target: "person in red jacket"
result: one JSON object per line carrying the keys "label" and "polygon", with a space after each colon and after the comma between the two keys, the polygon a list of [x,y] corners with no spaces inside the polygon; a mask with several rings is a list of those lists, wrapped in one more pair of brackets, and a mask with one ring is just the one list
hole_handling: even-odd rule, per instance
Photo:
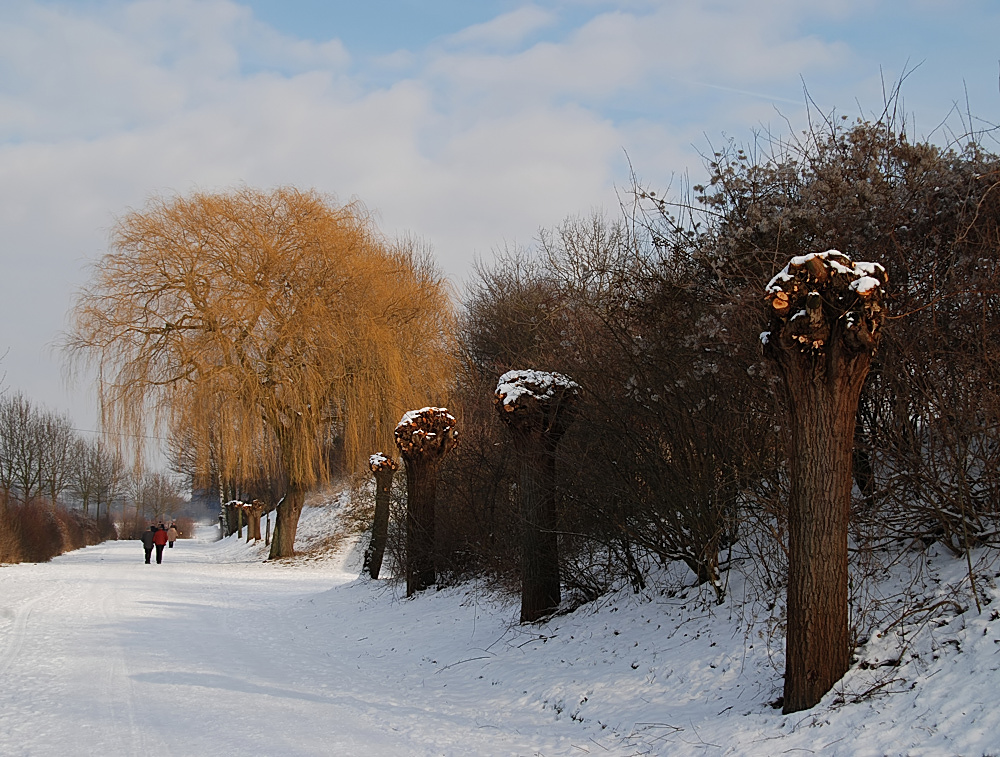
{"label": "person in red jacket", "polygon": [[163,549],[168,540],[168,536],[167,531],[163,523],[160,523],[153,536],[153,541],[156,551],[156,561],[159,565],[162,562]]}

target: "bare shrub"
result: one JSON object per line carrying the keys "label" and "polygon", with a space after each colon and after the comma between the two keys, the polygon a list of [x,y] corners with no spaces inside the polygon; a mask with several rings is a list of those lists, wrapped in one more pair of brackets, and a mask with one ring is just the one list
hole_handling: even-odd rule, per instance
{"label": "bare shrub", "polygon": [[181,516],[172,520],[178,531],[178,539],[189,539],[193,538],[196,525],[194,519],[188,516]]}

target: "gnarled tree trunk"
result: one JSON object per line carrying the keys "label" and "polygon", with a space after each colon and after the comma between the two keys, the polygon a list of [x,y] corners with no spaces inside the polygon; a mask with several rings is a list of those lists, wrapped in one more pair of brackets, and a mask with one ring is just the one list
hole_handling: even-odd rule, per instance
{"label": "gnarled tree trunk", "polygon": [[420,410],[408,412],[396,427],[394,434],[396,443],[404,460],[407,484],[407,535],[406,558],[407,597],[427,588],[436,581],[435,550],[435,520],[437,471],[443,456],[457,444],[458,434],[455,418],[445,408],[427,407]]}
{"label": "gnarled tree trunk", "polygon": [[294,556],[294,543],[299,519],[304,503],[306,488],[297,482],[289,481],[285,496],[275,511],[275,528],[270,547],[268,560]]}
{"label": "gnarled tree trunk", "polygon": [[500,378],[495,395],[495,407],[512,434],[520,457],[521,571],[522,593],[521,622],[530,622],[540,619],[556,609],[561,600],[555,485],[555,450],[571,418],[570,410],[579,389],[578,385],[560,374],[535,371],[509,371]]}
{"label": "gnarled tree trunk", "polygon": [[542,444],[521,444],[520,493],[521,539],[521,577],[522,583],[521,622],[537,621],[557,608],[561,600],[557,518],[554,486],[555,472],[555,455]]}
{"label": "gnarled tree trunk", "polygon": [[260,520],[263,515],[264,505],[259,500],[254,500],[245,508],[248,525],[247,542],[252,541],[258,541],[263,538],[261,533]]}
{"label": "gnarled tree trunk", "polygon": [[375,477],[376,490],[375,497],[375,507],[372,530],[372,537],[365,555],[363,570],[367,572],[372,579],[378,579],[384,556],[387,540],[390,509],[390,496],[393,478],[397,467],[395,461],[377,452],[370,457],[369,466]]}
{"label": "gnarled tree trunk", "polygon": [[762,335],[766,354],[775,361],[787,392],[791,427],[789,529],[789,576],[787,605],[786,664],[783,706],[786,714],[814,706],[848,670],[851,655],[848,619],[848,527],[852,481],[852,456],[858,399],[880,336],[884,313],[881,306],[881,290],[887,279],[881,265],[853,262],[836,250],[794,258],[768,285],[766,298],[771,310],[770,330]]}

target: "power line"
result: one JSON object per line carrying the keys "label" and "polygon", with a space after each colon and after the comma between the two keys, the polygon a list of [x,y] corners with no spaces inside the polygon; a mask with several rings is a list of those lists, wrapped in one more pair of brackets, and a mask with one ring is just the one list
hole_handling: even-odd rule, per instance
{"label": "power line", "polygon": [[113,435],[123,437],[140,438],[158,441],[169,441],[169,439],[167,438],[142,434],[136,434],[114,431],[104,431],[104,432],[92,429],[84,429],[71,427],[71,430],[82,433],[102,434]]}

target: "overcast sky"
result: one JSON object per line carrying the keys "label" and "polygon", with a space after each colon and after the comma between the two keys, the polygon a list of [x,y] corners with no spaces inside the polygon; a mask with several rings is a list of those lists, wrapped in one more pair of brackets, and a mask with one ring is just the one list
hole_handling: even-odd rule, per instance
{"label": "overcast sky", "polygon": [[6,390],[20,390],[51,409],[68,411],[81,429],[95,426],[92,387],[66,388],[57,342],[75,292],[106,248],[108,230],[123,210],[142,207],[148,196],[235,187],[293,185],[360,200],[377,211],[386,232],[415,234],[434,247],[441,265],[459,286],[476,258],[487,259],[503,245],[530,245],[539,229],[597,208],[613,212],[629,184],[629,162],[645,183],[666,188],[677,175],[704,178],[700,154],[729,137],[748,141],[755,130],[804,126],[804,84],[820,109],[870,116],[881,106],[883,87],[910,70],[902,90],[911,133],[941,142],[962,127],[954,106],[988,123],[1000,123],[1000,4],[993,0],[659,0],[538,0],[139,0],[0,0],[0,350]]}

